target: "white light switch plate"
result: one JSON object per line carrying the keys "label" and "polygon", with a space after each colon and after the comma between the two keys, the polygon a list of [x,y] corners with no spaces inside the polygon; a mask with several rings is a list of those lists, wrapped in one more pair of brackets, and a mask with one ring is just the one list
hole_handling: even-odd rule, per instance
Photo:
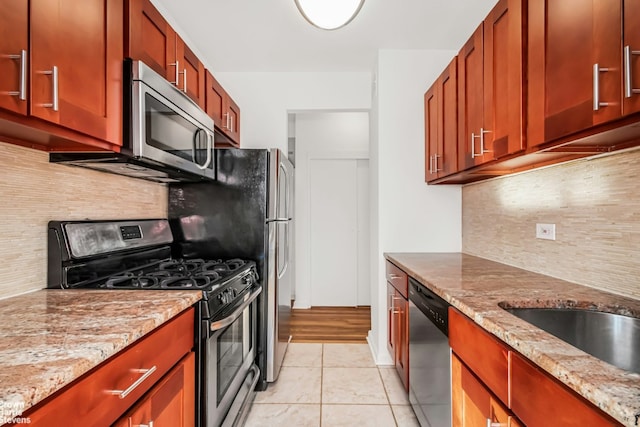
{"label": "white light switch plate", "polygon": [[550,224],[536,223],[536,238],[541,239],[552,240],[556,240],[556,228],[555,224]]}

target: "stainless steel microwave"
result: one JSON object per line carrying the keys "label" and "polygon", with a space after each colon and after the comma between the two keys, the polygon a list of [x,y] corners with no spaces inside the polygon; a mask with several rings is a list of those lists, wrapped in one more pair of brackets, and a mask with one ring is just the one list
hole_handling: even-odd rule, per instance
{"label": "stainless steel microwave", "polygon": [[143,62],[128,59],[124,61],[123,132],[123,145],[120,153],[106,152],[76,153],[50,153],[50,162],[62,163],[160,182],[195,181],[202,179],[215,179],[215,162],[213,157],[214,135],[214,126],[213,119],[185,94]]}

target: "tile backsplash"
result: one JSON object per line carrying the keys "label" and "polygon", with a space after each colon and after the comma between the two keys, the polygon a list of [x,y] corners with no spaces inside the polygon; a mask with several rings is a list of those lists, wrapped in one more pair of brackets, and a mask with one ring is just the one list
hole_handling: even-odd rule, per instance
{"label": "tile backsplash", "polygon": [[[463,252],[611,292],[640,298],[640,150],[575,162],[468,185],[463,188]],[[556,224],[556,241],[536,239],[536,223]]]}
{"label": "tile backsplash", "polygon": [[167,216],[167,189],[163,185],[80,168],[48,163],[48,153],[25,148],[0,142],[0,260],[0,298],[6,297],[46,287],[46,269],[47,247],[46,228],[48,220],[113,219],[136,218],[159,218]]}

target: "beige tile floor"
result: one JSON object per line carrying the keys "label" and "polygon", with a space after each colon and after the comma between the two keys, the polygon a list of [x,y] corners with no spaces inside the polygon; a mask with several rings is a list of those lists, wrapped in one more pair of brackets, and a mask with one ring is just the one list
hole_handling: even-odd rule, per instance
{"label": "beige tile floor", "polygon": [[369,426],[374,427],[412,427],[418,425],[399,378],[393,367],[376,367],[367,344],[316,344],[290,343],[278,381],[270,385],[266,391],[258,393],[245,424],[246,427],[310,427],[314,426],[333,427]]}

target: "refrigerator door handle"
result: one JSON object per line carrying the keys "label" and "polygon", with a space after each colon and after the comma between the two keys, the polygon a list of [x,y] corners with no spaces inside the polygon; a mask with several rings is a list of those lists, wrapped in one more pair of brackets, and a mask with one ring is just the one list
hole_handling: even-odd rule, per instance
{"label": "refrigerator door handle", "polygon": [[268,219],[267,218],[266,223],[270,223],[274,222],[279,223],[283,222],[287,222],[291,221],[292,218],[275,218],[273,219]]}

